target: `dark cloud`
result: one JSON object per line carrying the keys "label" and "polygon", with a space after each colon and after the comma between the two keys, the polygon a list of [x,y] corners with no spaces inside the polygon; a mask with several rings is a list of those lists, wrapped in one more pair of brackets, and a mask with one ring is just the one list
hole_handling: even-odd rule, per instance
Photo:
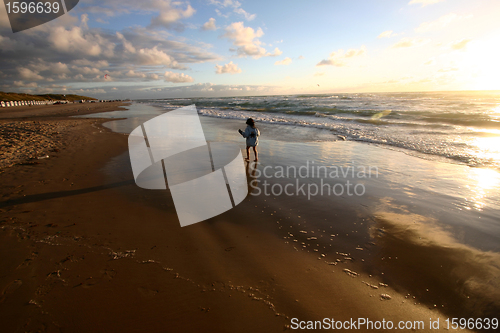
{"label": "dark cloud", "polygon": [[[67,89],[91,82],[97,84],[104,81],[104,75],[108,74],[114,81],[133,82],[145,82],[162,80],[166,69],[171,69],[180,71],[188,69],[190,64],[221,60],[220,56],[207,51],[210,45],[191,41],[177,41],[168,31],[139,27],[129,28],[118,32],[99,29],[87,28],[88,15],[84,14],[77,18],[68,14],[46,24],[15,34],[10,29],[4,6],[0,6],[0,85],[3,90],[14,90],[33,93],[57,91],[57,89]],[[188,5],[173,4],[169,1],[149,1],[152,5],[151,11],[156,9],[160,14],[168,8],[174,8],[174,14],[164,15],[161,19],[163,23],[175,23],[183,18],[190,16],[194,10]],[[106,1],[106,8],[122,7],[114,15],[135,10],[144,11],[137,1],[112,1]],[[185,82],[187,76],[182,73],[173,73],[170,77],[183,78],[173,82]],[[105,93],[106,89],[98,88],[99,93]],[[92,8],[93,1],[85,9]]]}

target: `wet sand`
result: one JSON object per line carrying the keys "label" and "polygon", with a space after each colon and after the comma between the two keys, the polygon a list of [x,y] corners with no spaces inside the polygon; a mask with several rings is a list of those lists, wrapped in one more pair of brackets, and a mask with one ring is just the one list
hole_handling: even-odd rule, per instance
{"label": "wet sand", "polygon": [[[112,332],[150,331],[167,332],[280,332],[290,327],[292,318],[307,320],[366,318],[372,321],[422,321],[429,332],[429,318],[440,319],[441,330],[447,317],[466,314],[472,307],[467,304],[453,307],[448,296],[438,297],[431,279],[426,283],[410,276],[424,264],[413,266],[412,252],[422,253],[422,249],[406,245],[407,238],[389,232],[394,216],[375,214],[366,202],[382,202],[381,197],[372,196],[359,198],[350,197],[305,199],[299,196],[250,196],[234,209],[204,222],[180,228],[169,191],[142,190],[134,184],[127,153],[127,136],[114,133],[99,125],[106,120],[67,118],[61,110],[52,109],[47,115],[41,110],[33,113],[37,121],[45,117],[57,123],[70,122],[74,127],[58,136],[59,150],[37,164],[16,165],[3,169],[0,209],[1,232],[0,319],[5,332],[37,331]],[[277,165],[282,156],[291,152],[286,142],[262,140],[260,170],[267,165]],[[227,122],[212,120],[203,122],[209,140],[224,141]],[[298,155],[293,155],[285,162],[299,164],[312,145],[305,143]],[[255,180],[255,171],[248,167],[248,177]],[[446,279],[454,277],[430,267]],[[431,285],[431,297],[425,297],[427,284]],[[77,111],[68,106],[65,112],[73,116]],[[459,267],[456,263],[445,268],[452,271]],[[286,182],[282,179],[271,179],[273,183]],[[30,112],[21,115],[31,121]],[[404,265],[390,263],[403,259]],[[450,250],[450,257],[461,253]]]}

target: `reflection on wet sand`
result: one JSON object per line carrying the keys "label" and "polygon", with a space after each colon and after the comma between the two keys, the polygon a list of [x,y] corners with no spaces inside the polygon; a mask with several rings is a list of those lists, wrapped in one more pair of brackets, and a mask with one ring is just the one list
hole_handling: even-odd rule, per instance
{"label": "reflection on wet sand", "polygon": [[481,317],[496,316],[500,311],[500,253],[481,251],[460,243],[452,237],[450,232],[434,220],[411,212],[404,206],[395,206],[390,198],[383,198],[381,209],[374,214],[375,223],[370,231],[376,245],[371,269],[375,273],[383,274],[394,286],[398,285],[402,292],[408,293],[408,301],[423,302],[446,313],[460,314],[466,317]]}

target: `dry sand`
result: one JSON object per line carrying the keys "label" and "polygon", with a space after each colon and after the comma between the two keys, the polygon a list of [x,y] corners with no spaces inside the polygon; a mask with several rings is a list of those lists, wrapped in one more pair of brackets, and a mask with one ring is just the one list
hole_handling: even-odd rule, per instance
{"label": "dry sand", "polygon": [[[343,253],[327,259],[317,258],[319,254],[299,251],[283,239],[282,230],[276,233],[277,225],[287,228],[286,220],[292,218],[285,208],[300,205],[299,198],[278,199],[272,203],[265,197],[249,197],[235,209],[207,221],[183,228],[179,226],[171,198],[167,191],[150,191],[137,188],[130,172],[113,172],[131,167],[120,162],[127,150],[127,136],[110,132],[99,125],[105,120],[67,118],[67,115],[116,109],[119,104],[99,104],[77,105],[25,108],[0,113],[1,122],[25,132],[31,121],[36,132],[45,125],[59,133],[47,139],[47,145],[36,149],[36,154],[47,154],[50,158],[30,160],[3,169],[0,208],[0,322],[2,332],[279,332],[289,328],[292,318],[307,320],[366,318],[371,320],[422,321],[429,332],[429,318],[441,320],[441,328],[445,318],[441,313],[388,286],[379,285],[383,280],[356,271],[358,266]],[[359,218],[340,203],[331,207],[332,215],[339,221],[353,221]]]}

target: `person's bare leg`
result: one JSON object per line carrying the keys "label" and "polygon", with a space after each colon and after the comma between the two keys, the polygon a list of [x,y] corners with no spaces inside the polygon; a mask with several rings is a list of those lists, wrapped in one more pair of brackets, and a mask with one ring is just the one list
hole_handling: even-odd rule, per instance
{"label": "person's bare leg", "polygon": [[255,146],[254,145],[253,149],[255,156],[255,161],[258,161],[258,156],[257,147]]}
{"label": "person's bare leg", "polygon": [[247,146],[246,149],[246,153],[247,155],[246,160],[249,160],[250,158],[250,146]]}

